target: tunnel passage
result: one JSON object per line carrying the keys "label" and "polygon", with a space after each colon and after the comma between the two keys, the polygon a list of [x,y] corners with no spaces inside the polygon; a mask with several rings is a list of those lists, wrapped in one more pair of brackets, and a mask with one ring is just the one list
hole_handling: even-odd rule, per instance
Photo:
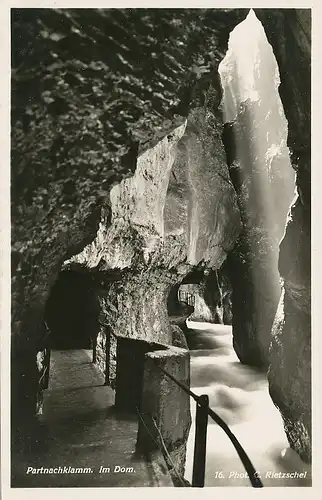
{"label": "tunnel passage", "polygon": [[182,282],[178,290],[179,302],[191,305],[193,309],[188,319],[192,321],[205,322],[230,325],[232,321],[232,302],[231,298],[232,292],[230,281],[227,274],[226,265],[226,261],[219,269],[206,269],[193,274],[188,275]]}
{"label": "tunnel passage", "polygon": [[60,272],[57,280],[52,288],[46,307],[45,315],[45,319],[51,332],[51,344],[53,349],[91,349],[93,340],[97,336],[99,328],[99,307],[93,287],[91,276],[70,270]]}
{"label": "tunnel passage", "polygon": [[173,344],[183,347],[187,347],[186,342],[177,327],[184,333],[187,333],[187,326],[186,321],[194,311],[194,303],[191,299],[189,302],[188,297],[180,295],[180,291],[184,283],[198,283],[203,275],[203,270],[196,268],[190,271],[181,281],[170,288],[167,300],[167,310],[173,333]]}

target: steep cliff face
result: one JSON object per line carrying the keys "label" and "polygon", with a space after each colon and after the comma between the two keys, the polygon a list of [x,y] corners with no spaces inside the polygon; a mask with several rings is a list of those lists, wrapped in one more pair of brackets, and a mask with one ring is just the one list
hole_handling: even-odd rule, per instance
{"label": "steep cliff face", "polygon": [[[230,29],[244,16],[244,11],[163,11],[142,9],[134,10],[26,10],[13,10],[12,139],[12,162],[13,322],[14,332],[38,329],[35,322],[40,321],[44,302],[63,260],[76,253],[94,238],[99,220],[100,208],[107,198],[111,187],[134,169],[138,149],[143,150],[182,123],[189,108],[191,83],[219,62],[224,51]],[[24,300],[29,310],[22,319],[19,304]]]}
{"label": "steep cliff face", "polygon": [[112,218],[110,226],[103,217],[95,240],[78,255],[73,257],[66,265],[74,263],[82,264],[103,276],[115,270],[123,270],[121,279],[110,284],[106,293],[100,297],[102,309],[105,315],[105,325],[111,334],[168,344],[172,344],[172,330],[168,319],[167,300],[171,289],[181,282],[184,277],[196,265],[218,269],[226,257],[228,251],[232,248],[240,230],[240,221],[235,192],[229,177],[223,144],[221,140],[222,126],[215,106],[220,103],[220,97],[210,85],[203,107],[196,107],[190,111],[186,123],[176,129],[153,147],[138,157],[135,174],[114,187],[111,192],[111,204]]}
{"label": "steep cliff face", "polygon": [[296,183],[298,195],[290,211],[284,236],[280,246],[279,261],[279,271],[283,281],[283,290],[273,328],[273,335],[270,356],[269,383],[271,397],[280,410],[284,420],[285,428],[290,444],[306,462],[311,460],[311,313],[310,284],[311,280],[310,221],[311,210],[310,179],[311,108],[310,103],[311,81],[311,19],[309,10],[293,10],[279,13],[276,17],[264,10],[256,11],[266,31],[268,39],[272,45],[279,66],[281,81],[279,90],[288,122],[288,145],[291,151],[292,164],[296,172]]}
{"label": "steep cliff face", "polygon": [[[204,299],[210,310],[212,310],[215,322],[220,324],[231,325],[232,323],[232,288],[231,283],[228,277],[227,268],[227,259],[219,270],[209,272],[206,277],[204,284],[203,295]],[[211,283],[214,283],[214,287],[211,287]]]}
{"label": "steep cliff face", "polygon": [[63,262],[80,251],[95,238],[103,206],[105,221],[109,216],[109,192],[112,186],[135,171],[138,152],[142,153],[183,123],[189,111],[191,100],[191,89],[200,76],[218,65],[226,49],[229,32],[246,14],[246,10],[182,10],[128,9],[94,10],[12,9],[12,107],[11,111],[12,133],[12,187],[12,354],[14,413],[18,416],[20,405],[24,406],[26,414],[33,414],[34,402],[32,382],[35,376],[35,354],[41,333],[45,302]]}
{"label": "steep cliff face", "polygon": [[244,363],[259,367],[267,365],[271,330],[280,294],[280,277],[278,271],[278,245],[284,231],[286,216],[294,194],[294,172],[291,167],[288,148],[286,147],[287,125],[278,91],[279,76],[277,64],[272,49],[267,40],[262,26],[252,11],[244,21],[231,34],[228,52],[220,67],[224,91],[223,105],[226,122],[224,138],[231,177],[238,195],[238,203],[241,213],[243,228],[235,248],[228,256],[227,268],[233,289],[233,335],[234,347],[239,358]]}

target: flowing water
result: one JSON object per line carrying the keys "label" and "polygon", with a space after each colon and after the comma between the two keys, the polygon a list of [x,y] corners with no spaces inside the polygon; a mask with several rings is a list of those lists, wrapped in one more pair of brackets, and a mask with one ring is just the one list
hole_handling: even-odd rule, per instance
{"label": "flowing water", "polygon": [[[198,394],[208,394],[210,407],[227,423],[244,448],[260,476],[264,486],[311,486],[311,467],[302,462],[296,453],[290,449],[283,428],[282,420],[269,395],[266,374],[258,370],[241,365],[232,347],[232,332],[230,326],[187,321],[189,331],[187,338],[191,354],[191,389]],[[226,434],[219,426],[209,419],[208,424],[205,486],[251,486],[238,455]],[[195,410],[195,402],[191,400],[192,425],[188,442],[186,470],[186,478],[191,482],[195,430],[194,426]],[[305,473],[303,478],[286,477],[286,473]]]}

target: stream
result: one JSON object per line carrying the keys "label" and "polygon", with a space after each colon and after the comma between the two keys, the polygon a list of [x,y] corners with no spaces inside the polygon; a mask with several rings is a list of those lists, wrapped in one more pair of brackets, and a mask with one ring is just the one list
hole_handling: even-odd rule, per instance
{"label": "stream", "polygon": [[[296,453],[290,449],[283,427],[282,417],[269,396],[266,373],[241,364],[232,348],[232,326],[187,321],[188,330],[187,339],[191,355],[191,388],[197,395],[208,394],[210,407],[225,421],[243,446],[260,477],[264,486],[311,486],[311,466],[304,464]],[[242,464],[228,437],[220,427],[209,418],[207,436],[206,469],[205,486],[251,486]],[[195,402],[191,399],[192,424],[187,445],[186,479],[191,481],[195,432]],[[302,473],[302,478],[286,476]]]}

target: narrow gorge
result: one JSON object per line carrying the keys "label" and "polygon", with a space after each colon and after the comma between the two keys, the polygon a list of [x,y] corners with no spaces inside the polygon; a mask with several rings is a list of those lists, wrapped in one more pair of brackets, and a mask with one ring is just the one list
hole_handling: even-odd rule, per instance
{"label": "narrow gorge", "polygon": [[310,200],[310,35],[311,26],[309,9],[56,9],[12,9],[11,195],[12,249],[11,393],[12,461],[33,449],[43,429],[39,423],[46,412],[46,388],[40,375],[47,361],[50,380],[56,361],[48,362],[47,353],[81,350],[92,352],[92,366],[115,396],[115,406],[132,414],[137,410],[139,417],[136,450],[142,451],[148,441],[139,416],[153,411],[174,468],[184,475],[187,443],[191,422],[189,398],[174,392],[155,364],[169,371],[190,387],[189,320],[231,326],[233,347],[241,365],[267,372],[270,396],[280,413],[289,444],[304,463],[311,463]]}

